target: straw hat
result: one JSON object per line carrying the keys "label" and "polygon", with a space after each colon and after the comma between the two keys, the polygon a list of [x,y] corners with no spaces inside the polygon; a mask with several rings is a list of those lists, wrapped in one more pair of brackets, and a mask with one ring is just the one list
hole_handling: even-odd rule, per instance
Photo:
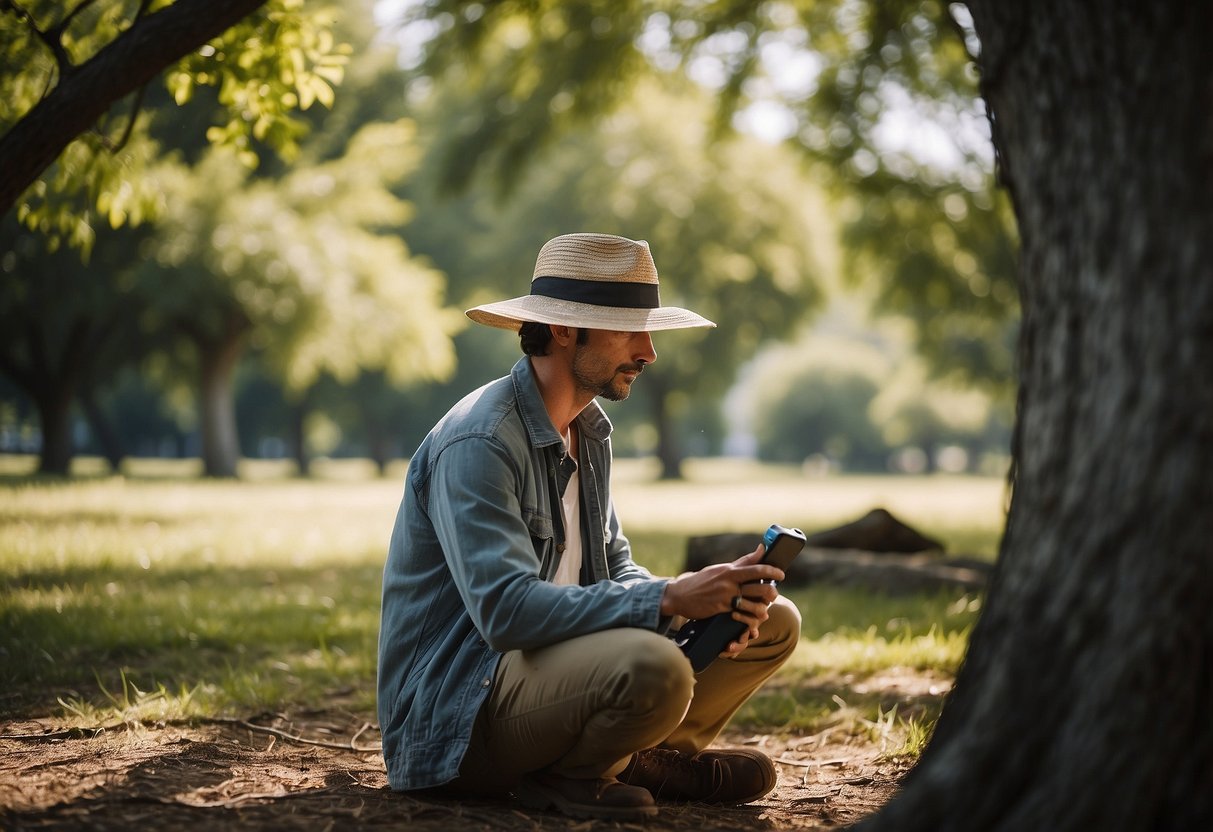
{"label": "straw hat", "polygon": [[475,307],[465,312],[476,323],[517,331],[524,321],[587,328],[638,332],[700,327],[715,327],[714,323],[686,309],[660,305],[657,272],[647,242],[606,234],[576,233],[556,237],[546,243],[538,255],[529,295]]}

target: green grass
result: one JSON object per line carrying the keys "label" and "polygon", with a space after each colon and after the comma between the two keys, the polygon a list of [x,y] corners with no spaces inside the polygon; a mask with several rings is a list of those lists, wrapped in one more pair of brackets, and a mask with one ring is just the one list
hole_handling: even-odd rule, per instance
{"label": "green grass", "polygon": [[[380,577],[386,544],[400,495],[402,468],[383,479],[371,477],[365,463],[322,463],[313,481],[290,479],[281,466],[248,464],[241,482],[198,481],[186,463],[140,463],[116,478],[82,460],[82,476],[72,480],[30,478],[13,458],[0,458],[0,716],[55,715],[71,724],[229,714],[340,704],[361,712],[373,713]],[[639,560],[661,575],[680,572],[688,534],[762,529],[771,522],[823,529],[880,504],[959,551],[993,557],[1001,527],[1001,482],[984,478],[844,478],[806,480],[793,470],[720,462],[690,463],[685,483],[652,482],[645,462],[619,461],[614,496]],[[819,585],[787,591],[805,617],[801,644],[790,665],[737,715],[736,724],[753,730],[812,731],[834,726],[912,745],[933,720],[939,697],[893,698],[879,691],[863,692],[860,682],[900,668],[945,679],[956,671],[982,599],[956,592],[894,597]]]}

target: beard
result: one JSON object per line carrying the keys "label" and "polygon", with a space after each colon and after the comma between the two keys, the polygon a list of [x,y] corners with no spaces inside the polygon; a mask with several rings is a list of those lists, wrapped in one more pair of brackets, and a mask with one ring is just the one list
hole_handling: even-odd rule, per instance
{"label": "beard", "polygon": [[579,346],[575,352],[572,368],[573,378],[579,389],[588,391],[609,401],[622,401],[629,396],[633,378],[620,375],[626,371],[641,373],[643,365],[635,363],[613,366],[608,365],[598,357],[592,355]]}

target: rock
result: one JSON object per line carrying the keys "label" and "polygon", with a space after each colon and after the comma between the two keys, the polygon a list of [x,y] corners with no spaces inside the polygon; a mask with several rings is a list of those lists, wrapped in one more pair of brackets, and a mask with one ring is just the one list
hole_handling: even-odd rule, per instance
{"label": "rock", "polygon": [[[785,585],[800,586],[818,582],[838,585],[861,586],[889,593],[915,592],[944,587],[956,587],[978,590],[986,585],[993,564],[973,558],[942,558],[944,544],[924,536],[883,509],[877,508],[853,522],[807,536],[807,545],[786,573]],[[731,561],[754,549],[761,540],[762,534],[744,532],[693,536],[688,539],[685,569],[694,571],[715,563]]]}
{"label": "rock", "polygon": [[807,545],[815,548],[850,549],[874,552],[916,553],[933,550],[943,553],[944,545],[940,542],[925,536],[904,523],[882,508],[875,508],[857,520],[832,529],[821,531],[808,536]]}

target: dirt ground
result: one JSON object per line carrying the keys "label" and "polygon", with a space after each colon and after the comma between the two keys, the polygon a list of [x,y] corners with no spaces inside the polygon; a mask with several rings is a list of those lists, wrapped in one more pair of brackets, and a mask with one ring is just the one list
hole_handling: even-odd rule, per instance
{"label": "dirt ground", "polygon": [[379,732],[363,718],[337,706],[327,710],[186,723],[117,725],[99,732],[61,729],[49,720],[0,721],[0,828],[7,830],[91,829],[102,830],[260,829],[319,831],[352,827],[419,830],[577,830],[635,829],[656,830],[795,830],[830,829],[848,825],[874,812],[891,797],[910,764],[906,759],[888,758],[866,734],[834,729],[799,737],[726,733],[716,745],[759,747],[776,761],[780,779],[777,788],[762,801],[742,807],[663,804],[659,816],[643,823],[577,820],[507,802],[468,802],[427,794],[401,794],[390,791],[378,750]]}

